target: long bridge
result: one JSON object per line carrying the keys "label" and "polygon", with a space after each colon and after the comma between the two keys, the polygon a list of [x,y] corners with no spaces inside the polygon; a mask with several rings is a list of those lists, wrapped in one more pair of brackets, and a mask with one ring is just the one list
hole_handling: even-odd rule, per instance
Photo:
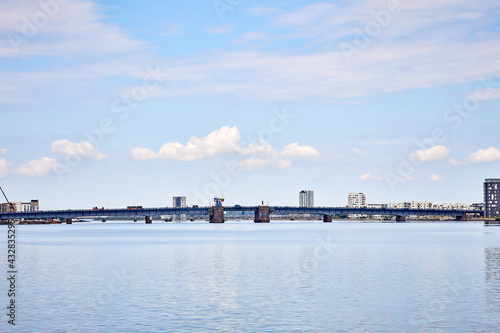
{"label": "long bridge", "polygon": [[0,221],[8,220],[33,219],[66,219],[66,223],[71,224],[73,219],[92,218],[108,218],[125,217],[137,219],[139,218],[144,219],[146,223],[152,223],[152,218],[164,215],[209,216],[210,223],[223,223],[225,220],[224,212],[255,212],[255,223],[269,223],[271,219],[271,215],[289,215],[300,214],[323,215],[323,222],[332,222],[332,217],[336,215],[374,215],[395,216],[397,222],[403,222],[409,216],[453,216],[458,220],[462,220],[466,219],[468,215],[477,215],[484,216],[484,211],[480,210],[445,210],[421,209],[364,208],[336,207],[316,207],[312,208],[284,206],[237,206],[224,207],[220,206],[208,207],[204,207],[170,208],[166,207],[154,208],[147,208],[137,207],[122,209],[65,210],[52,210],[29,212],[9,212],[0,214]]}

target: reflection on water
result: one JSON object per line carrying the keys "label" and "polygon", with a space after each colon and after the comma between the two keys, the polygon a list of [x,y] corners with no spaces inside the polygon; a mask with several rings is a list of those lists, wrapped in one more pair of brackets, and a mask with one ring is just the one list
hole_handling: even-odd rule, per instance
{"label": "reflection on water", "polygon": [[[100,223],[36,226],[18,225],[19,257],[19,325],[16,332],[399,332],[498,332],[500,309],[500,228],[487,228],[477,223],[394,224],[338,223],[274,223],[263,225],[241,222],[214,226],[207,223],[160,224]],[[0,322],[0,332],[14,332],[5,322]],[[6,279],[1,279],[0,290],[7,290]],[[6,262],[5,252],[0,250],[0,260]],[[6,240],[0,238],[0,247],[5,248]]]}
{"label": "reflection on water", "polygon": [[486,279],[488,283],[492,285],[496,285],[498,290],[500,290],[500,275],[500,248],[487,248],[484,250],[485,256],[485,269]]}
{"label": "reflection on water", "polygon": [[486,301],[488,306],[492,312],[497,314],[490,317],[492,325],[500,326],[500,311],[499,307],[500,297],[500,248],[487,248],[484,250],[485,260],[485,274],[486,284],[485,288],[486,296]]}

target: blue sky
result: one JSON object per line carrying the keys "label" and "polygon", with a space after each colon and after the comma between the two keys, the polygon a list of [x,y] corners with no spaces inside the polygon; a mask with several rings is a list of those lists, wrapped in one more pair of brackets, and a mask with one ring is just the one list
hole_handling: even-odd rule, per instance
{"label": "blue sky", "polygon": [[12,201],[38,198],[43,209],[171,205],[172,195],[187,195],[189,204],[206,205],[216,195],[225,195],[227,204],[247,204],[298,205],[299,190],[315,190],[316,206],[346,206],[348,192],[365,192],[369,203],[416,201],[431,201],[435,203],[481,203],[483,179],[500,176],[500,137],[498,133],[500,97],[500,3],[491,0],[399,1],[370,0],[321,2],[307,1],[149,1],[145,4],[134,1],[28,0],[2,0],[0,8],[0,182]]}

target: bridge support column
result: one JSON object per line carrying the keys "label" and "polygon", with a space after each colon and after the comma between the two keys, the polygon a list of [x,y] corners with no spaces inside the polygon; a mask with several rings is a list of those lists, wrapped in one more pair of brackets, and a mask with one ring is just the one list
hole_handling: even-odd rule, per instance
{"label": "bridge support column", "polygon": [[269,206],[259,206],[255,212],[255,217],[254,222],[257,223],[270,223],[270,215],[271,211]]}
{"label": "bridge support column", "polygon": [[400,216],[396,215],[396,222],[404,222],[406,221],[405,216]]}
{"label": "bridge support column", "polygon": [[152,223],[152,219],[151,216],[145,216],[145,222],[146,224],[150,224]]}
{"label": "bridge support column", "polygon": [[212,223],[224,223],[224,207],[216,206],[214,207],[209,209],[209,222]]}
{"label": "bridge support column", "polygon": [[70,218],[66,218],[66,224],[72,224],[73,222],[74,221]]}
{"label": "bridge support column", "polygon": [[323,215],[323,222],[327,222],[328,223],[333,221],[332,215]]}

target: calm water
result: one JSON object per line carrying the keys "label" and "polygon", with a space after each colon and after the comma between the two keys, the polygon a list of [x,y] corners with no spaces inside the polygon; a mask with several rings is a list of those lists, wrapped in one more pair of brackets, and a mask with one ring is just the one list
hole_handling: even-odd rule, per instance
{"label": "calm water", "polygon": [[[0,332],[362,332],[500,332],[500,227],[486,227],[479,223],[394,224],[390,223],[327,223],[275,222],[268,224],[237,222],[215,225],[204,223],[133,223],[100,222],[68,225],[17,226],[18,254],[18,271],[17,326],[13,331],[3,314]],[[1,261],[4,275],[6,270],[6,226],[1,226]],[[7,282],[1,279],[1,307],[7,306]]]}

